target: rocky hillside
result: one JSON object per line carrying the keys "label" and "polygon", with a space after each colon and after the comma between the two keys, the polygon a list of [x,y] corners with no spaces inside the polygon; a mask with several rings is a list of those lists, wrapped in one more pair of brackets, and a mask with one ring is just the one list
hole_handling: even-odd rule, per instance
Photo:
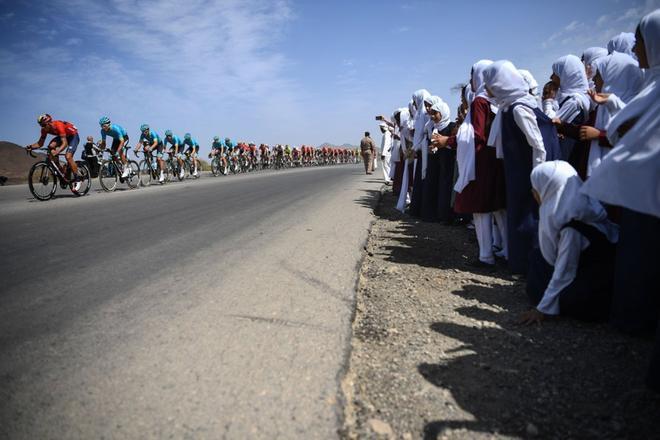
{"label": "rocky hillside", "polygon": [[36,159],[26,154],[25,149],[16,144],[10,142],[0,141],[0,181],[5,181],[1,177],[3,176],[7,178],[6,184],[13,184],[24,183],[27,181],[27,177],[30,167],[36,162],[42,159]]}

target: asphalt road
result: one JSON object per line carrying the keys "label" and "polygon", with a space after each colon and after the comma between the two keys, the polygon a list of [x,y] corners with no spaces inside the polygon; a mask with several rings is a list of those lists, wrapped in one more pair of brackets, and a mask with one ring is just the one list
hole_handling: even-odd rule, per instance
{"label": "asphalt road", "polygon": [[49,202],[31,201],[26,185],[0,189],[0,437],[13,439],[82,438],[336,438],[342,404],[338,384],[347,362],[357,271],[380,182],[363,174],[361,166],[350,165],[215,178],[106,194],[95,191],[81,199],[64,195]]}

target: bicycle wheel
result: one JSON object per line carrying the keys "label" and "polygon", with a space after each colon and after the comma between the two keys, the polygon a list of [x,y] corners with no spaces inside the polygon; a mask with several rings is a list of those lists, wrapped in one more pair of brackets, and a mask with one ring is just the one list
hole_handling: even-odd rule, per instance
{"label": "bicycle wheel", "polygon": [[145,187],[150,186],[152,178],[152,172],[150,163],[143,159],[139,164],[139,182],[141,186]]}
{"label": "bicycle wheel", "polygon": [[128,162],[128,166],[130,171],[128,177],[124,178],[129,188],[133,189],[137,188],[140,182],[140,171],[139,166],[137,162],[133,160]]}
{"label": "bicycle wheel", "polygon": [[46,162],[38,162],[31,167],[28,177],[29,188],[31,193],[37,200],[44,201],[51,199],[56,191],[57,179],[55,175]]}
{"label": "bicycle wheel", "polygon": [[164,177],[163,181],[159,183],[161,183],[161,185],[166,183],[170,181],[170,170],[168,165],[166,163],[163,170]]}
{"label": "bicycle wheel", "polygon": [[91,187],[91,173],[86,163],[81,161],[76,161],[78,169],[79,181],[78,183],[79,185],[77,190],[74,189],[75,183],[70,184],[70,188],[73,194],[77,196],[82,196],[86,195],[89,191]]}
{"label": "bicycle wheel", "polygon": [[117,186],[119,177],[116,167],[113,162],[104,161],[100,164],[99,171],[99,182],[102,188],[107,192],[111,192],[115,190]]}
{"label": "bicycle wheel", "polygon": [[215,156],[214,158],[211,162],[211,169],[212,175],[217,177],[220,173],[220,162]]}

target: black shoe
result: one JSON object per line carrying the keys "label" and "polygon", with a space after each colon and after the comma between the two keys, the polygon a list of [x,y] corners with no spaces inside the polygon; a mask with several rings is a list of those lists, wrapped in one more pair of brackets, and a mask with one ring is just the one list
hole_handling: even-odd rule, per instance
{"label": "black shoe", "polygon": [[495,264],[492,264],[486,263],[478,259],[475,259],[468,262],[468,265],[474,268],[483,269],[487,271],[492,272],[496,271],[496,267]]}

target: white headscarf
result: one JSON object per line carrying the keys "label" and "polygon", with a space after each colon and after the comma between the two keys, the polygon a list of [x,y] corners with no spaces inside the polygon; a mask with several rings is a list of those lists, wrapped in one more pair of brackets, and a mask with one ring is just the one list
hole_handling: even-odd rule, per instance
{"label": "white headscarf", "polygon": [[424,178],[425,174],[427,151],[427,144],[426,139],[425,126],[429,119],[424,103],[431,95],[426,89],[419,89],[413,93],[412,98],[415,102],[416,110],[414,124],[413,147],[416,151],[420,151],[422,156],[422,178]]}
{"label": "white headscarf", "polygon": [[[459,193],[476,177],[475,166],[475,148],[474,129],[471,122],[471,110],[469,110],[457,133],[456,141],[457,143],[457,156],[458,178],[453,189]],[[479,96],[484,98],[491,102],[485,91],[485,84],[483,78],[483,71],[493,62],[490,60],[481,60],[473,65],[471,83],[474,82],[475,88],[474,92],[475,98]],[[491,104],[491,108],[495,107]]]}
{"label": "white headscarf", "polygon": [[[613,93],[625,103],[628,103],[639,91],[641,87],[643,79],[643,75],[636,60],[626,54],[615,52],[613,54],[599,59],[593,65],[596,72],[599,72],[604,84],[602,92],[607,93]],[[590,176],[595,168],[601,163],[602,159],[609,151],[609,149],[599,146],[598,138],[591,142],[588,162],[587,175]],[[597,109],[596,117],[594,126],[600,130],[607,129],[611,119],[615,116],[611,114],[606,105],[600,105]]]}
{"label": "white headscarf", "polygon": [[590,75],[588,75],[588,80],[592,80],[592,79],[595,74],[595,68],[593,65],[594,62],[600,58],[604,57],[608,55],[607,49],[599,47],[591,47],[586,49],[583,53],[582,57],[582,61],[585,66],[591,67]]}
{"label": "white headscarf", "polygon": [[451,121],[450,116],[450,109],[448,105],[441,98],[436,96],[432,96],[427,102],[431,103],[431,109],[440,113],[441,115],[441,120],[437,123],[429,116],[429,120],[426,125],[425,128],[426,135],[429,140],[432,136],[434,131],[439,132],[445,129],[449,125]]}
{"label": "white headscarf", "polygon": [[538,98],[539,92],[538,87],[539,85],[532,74],[528,70],[522,69],[518,69],[518,71],[528,85],[528,89],[529,93]]}
{"label": "white headscarf", "polygon": [[445,129],[451,122],[451,111],[449,105],[440,98],[432,105],[431,109],[440,113],[441,115],[441,120],[438,122],[433,122],[433,128],[439,132]]}
{"label": "white headscarf", "polygon": [[422,155],[422,178],[425,178],[428,164],[428,139],[432,133],[433,127],[433,122],[427,112],[425,106],[427,103],[432,107],[440,98],[437,96],[430,96],[430,95],[424,99],[424,110],[426,114],[426,121],[424,127],[424,139],[422,143],[422,147],[421,151]]}
{"label": "white headscarf", "polygon": [[571,96],[575,97],[585,116],[587,115],[590,108],[590,100],[587,94],[589,86],[584,66],[578,57],[574,55],[567,55],[559,58],[552,66],[553,73],[557,75],[560,79],[559,100],[560,104],[566,97]]}
{"label": "white headscarf", "polygon": [[557,160],[541,163],[532,170],[530,178],[532,186],[540,196],[541,202],[539,213],[539,241],[540,249],[545,260],[551,265],[555,264],[557,257],[557,252],[560,233],[563,227],[573,220],[577,220],[592,225],[605,234],[609,241],[615,243],[618,239],[618,227],[607,220],[607,213],[599,202],[581,193],[582,181],[573,167],[566,162]]}
{"label": "white headscarf", "polygon": [[502,137],[502,123],[503,113],[512,105],[519,102],[532,108],[538,108],[538,102],[536,98],[529,94],[529,86],[520,72],[510,61],[502,60],[493,63],[485,69],[484,74],[485,82],[499,108],[499,110],[493,122],[487,144],[496,148],[498,158],[503,158]]}
{"label": "white headscarf", "polygon": [[[392,141],[391,158],[391,162],[394,163],[399,161],[400,142],[393,137]],[[393,112],[391,120],[396,125],[391,130],[393,134],[400,134],[399,124],[396,121],[396,116],[399,115],[399,117],[404,108],[399,108]]]}
{"label": "white headscarf", "polygon": [[609,55],[615,52],[625,53],[636,59],[633,50],[632,50],[635,44],[635,33],[623,32],[613,37],[608,43],[607,47]]}
{"label": "white headscarf", "polygon": [[[608,127],[608,137],[615,147],[602,161],[585,184],[584,193],[607,203],[625,207],[632,210],[660,218],[660,8],[643,17],[639,26],[643,39],[650,68],[646,70],[642,90],[613,118]],[[622,124],[636,121],[624,136],[619,138],[618,130]]]}
{"label": "white headscarf", "polygon": [[[429,118],[425,126],[425,135],[429,138],[431,137],[434,126],[434,123],[432,119],[429,114]],[[437,102],[442,101],[440,97],[434,95],[429,97],[425,99],[424,103],[430,105],[431,109]]]}

